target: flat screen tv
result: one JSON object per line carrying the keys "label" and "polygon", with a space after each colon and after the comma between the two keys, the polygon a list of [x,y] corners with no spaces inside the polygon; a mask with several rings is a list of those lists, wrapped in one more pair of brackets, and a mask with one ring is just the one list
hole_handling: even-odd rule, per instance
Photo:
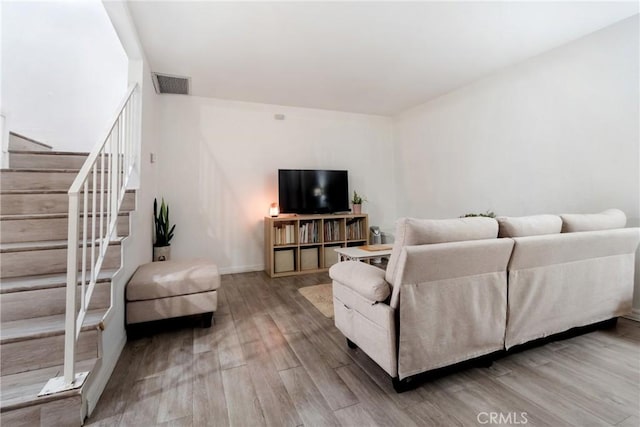
{"label": "flat screen tv", "polygon": [[347,170],[312,170],[290,169],[279,169],[278,173],[279,193],[279,201],[280,213],[314,214],[349,211],[348,175]]}

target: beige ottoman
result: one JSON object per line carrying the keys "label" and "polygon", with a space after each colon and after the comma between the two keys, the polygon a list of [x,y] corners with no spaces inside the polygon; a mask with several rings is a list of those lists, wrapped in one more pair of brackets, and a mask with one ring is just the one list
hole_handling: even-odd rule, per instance
{"label": "beige ottoman", "polygon": [[210,327],[213,313],[217,308],[217,290],[220,285],[220,276],[216,265],[210,261],[204,260],[189,260],[187,261],[170,261],[154,262],[142,265],[138,268],[126,287],[126,319],[127,325],[164,319],[200,314],[204,315],[204,327]]}

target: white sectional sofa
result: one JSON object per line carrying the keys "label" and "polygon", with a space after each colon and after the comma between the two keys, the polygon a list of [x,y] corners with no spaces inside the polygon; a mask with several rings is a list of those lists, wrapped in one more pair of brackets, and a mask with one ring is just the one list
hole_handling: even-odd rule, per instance
{"label": "white sectional sofa", "polygon": [[[626,221],[625,214],[618,210],[611,210],[595,215],[561,215],[562,234],[559,229],[542,235],[526,235],[514,231],[504,236],[513,238],[515,244],[508,267],[508,314],[505,342],[506,349],[540,338],[562,332],[578,326],[584,326],[628,314],[632,308],[635,254],[638,245],[639,228],[624,228]],[[509,220],[499,218],[500,223]]]}
{"label": "white sectional sofa", "polygon": [[386,271],[370,265],[353,261],[338,263],[331,268],[336,327],[345,335],[350,346],[358,346],[391,376],[397,391],[404,389],[415,375],[494,353],[540,338],[630,313],[633,288],[635,254],[640,238],[640,228],[624,228],[627,219],[621,211],[609,210],[600,214],[586,215],[539,215],[527,217],[465,218],[442,220],[400,219],[397,224],[395,244]]}

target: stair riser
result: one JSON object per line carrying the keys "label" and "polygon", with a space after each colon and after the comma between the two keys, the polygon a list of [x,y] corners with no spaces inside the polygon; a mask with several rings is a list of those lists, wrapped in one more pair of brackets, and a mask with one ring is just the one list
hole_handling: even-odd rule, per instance
{"label": "stair riser", "polygon": [[[68,212],[69,198],[67,193],[54,193],[52,194],[40,193],[34,194],[0,194],[0,214],[5,215],[18,215],[66,213]],[[131,192],[125,194],[121,211],[131,211],[135,209],[135,193]],[[98,209],[100,204],[100,195],[96,201]],[[92,195],[89,195],[90,208],[92,205]],[[83,198],[81,197],[81,207]]]}
{"label": "stair riser", "polygon": [[[17,277],[28,275],[53,274],[62,273],[66,273],[67,253],[67,248],[62,249],[53,249],[11,252],[2,253],[2,263],[0,266],[0,278]],[[111,245],[107,251],[102,269],[116,269],[120,267],[121,257],[120,252],[121,248],[120,245]],[[90,262],[90,251],[88,254],[87,266]],[[81,259],[78,263],[80,269],[81,263]]]}
{"label": "stair riser", "polygon": [[39,426],[43,427],[66,426],[77,426],[82,425],[81,415],[82,405],[82,396],[76,395],[62,399],[11,410],[2,413],[2,421],[4,425],[15,427],[28,427]]}
{"label": "stair riser", "polygon": [[[2,354],[2,358],[0,362],[0,368],[3,376],[62,364],[64,357],[64,335],[58,335],[47,337],[30,339],[22,341],[8,343],[0,345],[0,350]],[[76,360],[84,360],[98,357],[98,348],[97,344],[98,334],[98,330],[89,330],[81,333],[76,346]]]}
{"label": "stair riser", "polygon": [[[62,314],[66,312],[66,286],[56,288],[4,294],[0,300],[1,314],[1,321],[4,322]],[[101,282],[96,284],[90,303],[90,309],[108,308],[110,305],[110,295],[111,291],[110,282]],[[80,294],[81,290],[78,286],[77,299],[80,302]]]}
{"label": "stair riser", "polygon": [[[0,221],[0,231],[3,243],[28,242],[54,240],[66,240],[68,235],[68,218],[50,218],[48,219],[34,219],[4,220]],[[129,218],[127,214],[118,216],[117,235],[123,237],[128,235],[129,231]],[[90,216],[87,223],[88,233],[88,237],[91,238],[91,233],[90,231],[92,220]],[[96,232],[95,236],[98,237],[99,225],[99,220],[97,217],[95,227]],[[81,238],[83,235],[83,227],[81,220],[78,228]],[[107,232],[106,217],[103,224],[103,233]]]}
{"label": "stair riser", "polygon": [[[1,184],[0,188],[4,191],[15,190],[68,190],[75,179],[77,175],[77,171],[71,172],[34,172],[12,171],[2,171],[0,174]],[[92,179],[90,176],[89,183],[90,189],[92,184]],[[105,185],[108,178],[105,176]]]}
{"label": "stair riser", "polygon": [[27,168],[34,169],[38,168],[47,169],[80,169],[88,157],[85,155],[73,155],[51,154],[38,154],[16,153],[9,153],[9,168]]}

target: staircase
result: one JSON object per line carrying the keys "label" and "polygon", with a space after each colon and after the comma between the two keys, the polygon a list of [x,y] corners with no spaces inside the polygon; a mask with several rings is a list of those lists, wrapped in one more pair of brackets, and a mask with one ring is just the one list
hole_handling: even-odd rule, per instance
{"label": "staircase", "polygon": [[[83,412],[82,388],[42,397],[37,395],[49,379],[63,375],[67,267],[68,189],[89,153],[56,152],[44,144],[12,134],[9,143],[9,169],[0,170],[0,388],[0,424],[9,426],[57,425],[81,425]],[[100,347],[103,319],[111,304],[111,279],[121,265],[121,242],[129,233],[129,212],[135,208],[135,192],[126,192],[117,224],[117,237],[111,240],[76,347],[76,370],[90,372],[100,357]]]}

